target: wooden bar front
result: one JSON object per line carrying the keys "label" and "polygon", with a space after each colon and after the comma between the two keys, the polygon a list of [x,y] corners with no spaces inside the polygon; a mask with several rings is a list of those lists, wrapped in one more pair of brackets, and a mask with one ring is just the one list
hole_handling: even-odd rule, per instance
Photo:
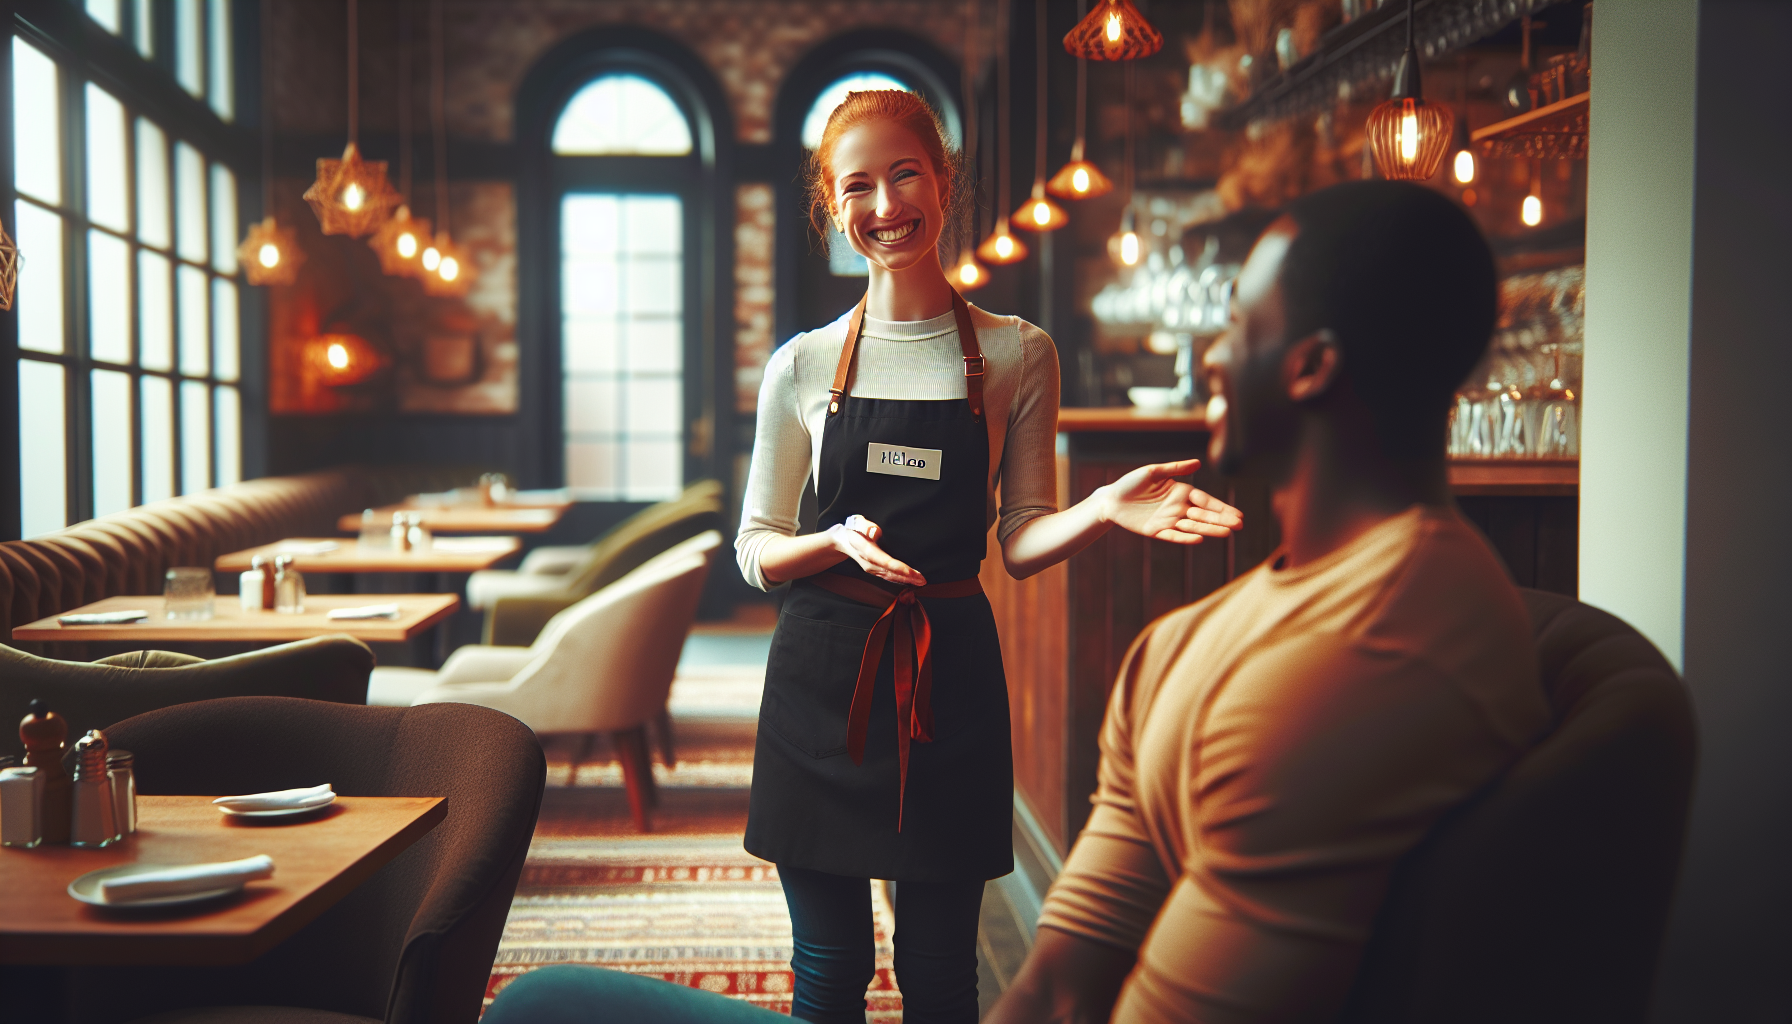
{"label": "wooden bar front", "polygon": [[[1027,580],[1013,580],[1004,569],[992,530],[982,576],[1000,632],[1010,698],[1016,786],[1058,852],[1065,853],[1088,818],[1099,760],[1098,735],[1113,681],[1128,647],[1149,622],[1181,606],[1197,601],[1263,561],[1281,542],[1267,489],[1256,482],[1227,480],[1203,466],[1191,482],[1243,510],[1247,528],[1229,539],[1182,547],[1113,529],[1078,555]],[[1458,463],[1450,474],[1464,514],[1487,534],[1520,585],[1574,594],[1575,586],[1578,466],[1571,463]],[[1199,412],[1143,412],[1127,409],[1064,409],[1059,421],[1059,504],[1065,508],[1142,464],[1205,456],[1209,433]]]}

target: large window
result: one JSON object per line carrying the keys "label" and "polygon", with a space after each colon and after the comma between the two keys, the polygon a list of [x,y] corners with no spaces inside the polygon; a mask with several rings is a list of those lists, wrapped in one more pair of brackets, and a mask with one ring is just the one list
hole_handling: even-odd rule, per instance
{"label": "large window", "polygon": [[[12,38],[15,206],[11,212],[22,257],[18,295],[21,536],[30,537],[137,504],[235,482],[241,473],[236,181],[232,171],[105,90],[20,37]],[[167,8],[174,19],[177,79],[222,116],[230,116],[227,3],[181,0]],[[88,16],[149,52],[155,37],[145,26],[163,5],[87,0]]]}
{"label": "large window", "polygon": [[675,497],[683,483],[685,364],[688,331],[687,198],[693,160],[692,130],[687,116],[661,86],[638,74],[609,74],[594,79],[571,97],[554,128],[552,144],[564,184],[560,197],[560,336],[564,483],[595,500],[649,501]]}

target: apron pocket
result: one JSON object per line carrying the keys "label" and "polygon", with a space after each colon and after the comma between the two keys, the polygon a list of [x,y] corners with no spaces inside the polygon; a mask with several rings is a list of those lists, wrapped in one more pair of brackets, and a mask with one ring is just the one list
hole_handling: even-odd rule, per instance
{"label": "apron pocket", "polygon": [[786,740],[816,759],[835,756],[846,752],[849,714],[861,659],[870,630],[807,618],[786,611],[780,616],[768,660],[761,719]]}

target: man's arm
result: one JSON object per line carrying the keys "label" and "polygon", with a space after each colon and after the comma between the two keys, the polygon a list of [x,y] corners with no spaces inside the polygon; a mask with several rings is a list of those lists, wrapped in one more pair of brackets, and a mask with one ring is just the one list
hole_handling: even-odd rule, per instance
{"label": "man's arm", "polygon": [[1106,1024],[1121,987],[1136,959],[1134,951],[1125,950],[1047,926],[1039,928],[1036,942],[1020,972],[985,1019],[985,1024]]}

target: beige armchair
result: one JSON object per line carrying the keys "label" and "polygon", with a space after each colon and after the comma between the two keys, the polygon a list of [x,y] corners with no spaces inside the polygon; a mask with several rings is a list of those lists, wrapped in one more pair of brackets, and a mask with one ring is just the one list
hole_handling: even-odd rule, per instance
{"label": "beige armchair", "polygon": [[573,773],[593,734],[607,733],[617,747],[635,821],[644,832],[650,829],[649,808],[655,801],[647,732],[649,722],[660,724],[668,768],[673,764],[666,702],[683,645],[693,623],[708,568],[723,538],[711,529],[670,548],[603,589],[555,614],[530,647],[471,645],[458,649],[438,671],[376,667],[369,685],[368,703],[401,706],[445,702],[476,704],[502,711],[526,723],[539,735],[575,734],[582,738]]}

